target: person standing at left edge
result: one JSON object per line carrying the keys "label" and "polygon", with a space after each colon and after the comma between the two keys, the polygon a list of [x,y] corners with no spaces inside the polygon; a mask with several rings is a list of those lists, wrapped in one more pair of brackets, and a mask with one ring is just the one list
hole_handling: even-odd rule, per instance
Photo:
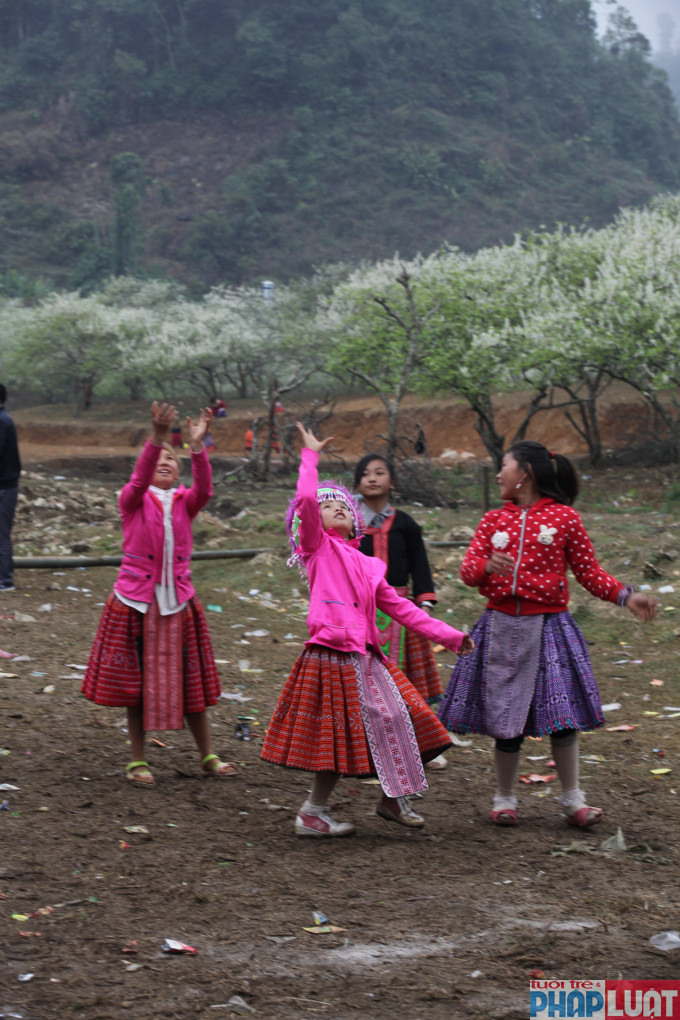
{"label": "person standing at left edge", "polygon": [[18,495],[18,482],[21,471],[21,466],[15,424],[5,408],[6,396],[6,387],[0,383],[0,591],[14,591],[13,562],[11,535]]}

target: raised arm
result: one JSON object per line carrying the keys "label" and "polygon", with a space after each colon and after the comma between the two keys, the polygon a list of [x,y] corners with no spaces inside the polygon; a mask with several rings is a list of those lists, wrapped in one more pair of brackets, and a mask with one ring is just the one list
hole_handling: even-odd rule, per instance
{"label": "raised arm", "polygon": [[172,425],[177,413],[174,406],[165,402],[161,404],[154,400],[151,405],[151,428],[149,437],[136,464],[129,482],[122,489],[118,501],[121,512],[131,512],[139,506],[146,491],[151,483],[158,458],[163,445],[167,441]]}

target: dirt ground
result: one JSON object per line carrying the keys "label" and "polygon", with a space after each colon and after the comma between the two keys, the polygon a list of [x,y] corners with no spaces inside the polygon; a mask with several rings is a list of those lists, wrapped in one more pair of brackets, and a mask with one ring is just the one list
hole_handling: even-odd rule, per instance
{"label": "dirt ground", "polygon": [[[587,637],[605,705],[609,728],[583,736],[582,784],[605,813],[603,824],[585,833],[566,827],[559,813],[554,781],[519,784],[521,826],[499,830],[486,822],[493,785],[490,739],[470,736],[448,752],[448,769],[428,775],[431,788],[417,805],[428,821],[422,831],[410,831],[375,817],[377,786],[344,779],[337,789],[338,814],[355,822],[357,835],[338,841],[301,840],[293,834],[294,814],[309,785],[309,776],[276,768],[259,760],[260,742],[275,701],[305,635],[306,604],[298,575],[287,569],[281,517],[291,485],[260,486],[227,476],[217,459],[215,498],[195,527],[195,549],[271,548],[253,558],[196,562],[193,579],[207,613],[225,695],[210,713],[215,750],[239,764],[238,778],[203,777],[188,731],[156,734],[147,754],[157,782],[153,789],[134,788],[123,776],[128,753],[123,710],[96,708],[77,692],[104,600],[115,579],[115,567],[18,568],[16,592],[0,595],[0,648],[14,657],[0,659],[0,897],[0,1014],[27,1020],[201,1018],[252,1014],[265,1018],[381,1018],[516,1020],[527,1016],[530,972],[558,978],[677,978],[678,953],[655,950],[648,940],[658,932],[680,928],[677,770],[680,766],[680,684],[677,667],[680,601],[680,518],[667,499],[671,477],[666,468],[612,468],[587,475],[581,508],[604,565],[623,580],[648,584],[663,602],[656,622],[645,627],[611,605],[600,604],[572,584],[572,608]],[[64,442],[66,426],[25,411],[18,413],[26,471],[14,534],[16,557],[112,554],[121,544],[114,502],[145,415],[128,428],[128,442],[108,443],[118,426],[93,417],[81,442]],[[440,601],[437,614],[460,626],[471,626],[483,606],[477,594],[456,580],[462,548],[431,547]],[[459,510],[407,506],[433,541],[478,523],[479,497],[472,483]],[[522,775],[550,776],[549,743],[528,741],[522,753]],[[194,946],[196,955],[164,953],[166,938]],[[253,740],[237,741],[234,732],[240,715],[249,717]],[[445,683],[455,657],[446,651],[437,659]],[[317,911],[338,931],[310,930]],[[472,432],[446,448],[472,449]],[[344,419],[333,423],[340,435],[352,435]],[[413,408],[422,422],[428,408]]]}

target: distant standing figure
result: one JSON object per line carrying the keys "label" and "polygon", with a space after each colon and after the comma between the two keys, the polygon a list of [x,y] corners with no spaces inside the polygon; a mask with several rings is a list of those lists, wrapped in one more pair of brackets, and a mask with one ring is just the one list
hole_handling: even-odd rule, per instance
{"label": "distant standing figure", "polygon": [[416,422],[416,439],[414,443],[414,450],[417,455],[422,455],[426,453],[426,447],[425,434],[421,424]]}
{"label": "distant standing figure", "polygon": [[206,450],[209,455],[216,451],[216,447],[215,442],[213,437],[210,431],[207,431],[204,436],[203,443]]}
{"label": "distant standing figure", "polygon": [[6,387],[0,383],[0,591],[14,591],[13,574],[13,560],[11,534],[18,495],[18,482],[21,471],[21,466],[15,424],[5,409],[6,395]]}
{"label": "distant standing figure", "polygon": [[250,427],[245,431],[244,443],[245,451],[248,455],[252,454],[253,447],[254,441],[254,432],[252,427]]}
{"label": "distant standing figure", "polygon": [[221,399],[213,396],[210,401],[210,408],[214,417],[222,418],[227,416],[227,407],[225,402]]}
{"label": "distant standing figure", "polygon": [[171,431],[170,445],[174,448],[182,448],[182,432],[181,425],[178,418],[172,428]]}

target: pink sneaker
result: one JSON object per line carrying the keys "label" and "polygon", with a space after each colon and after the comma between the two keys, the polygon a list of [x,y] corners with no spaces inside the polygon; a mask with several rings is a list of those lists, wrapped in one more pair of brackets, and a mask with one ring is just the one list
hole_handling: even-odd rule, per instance
{"label": "pink sneaker", "polygon": [[296,817],[295,824],[295,833],[300,836],[319,837],[338,837],[348,835],[355,832],[355,826],[348,822],[340,822],[333,818],[328,808],[321,808],[312,813],[303,805]]}
{"label": "pink sneaker", "polygon": [[389,798],[383,795],[376,810],[376,814],[385,819],[408,827],[417,828],[424,826],[425,822],[424,818],[416,813],[412,808],[407,797]]}

